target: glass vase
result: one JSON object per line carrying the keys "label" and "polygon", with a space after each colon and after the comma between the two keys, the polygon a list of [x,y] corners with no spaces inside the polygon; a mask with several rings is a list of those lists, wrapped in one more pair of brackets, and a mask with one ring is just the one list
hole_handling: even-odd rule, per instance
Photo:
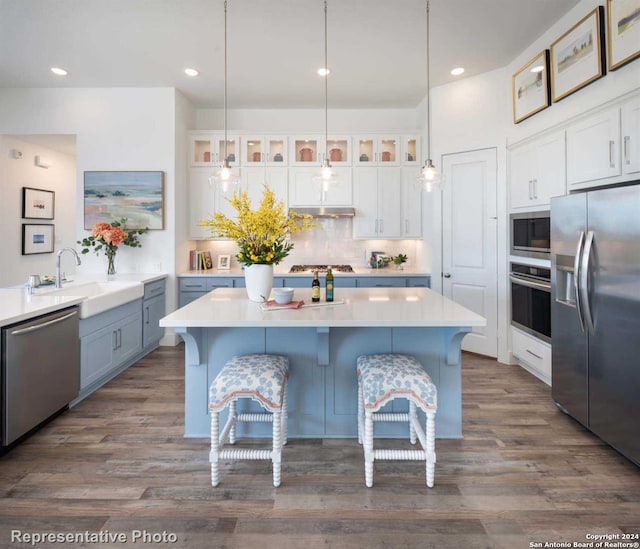
{"label": "glass vase", "polygon": [[107,262],[108,260],[107,269],[107,278],[115,276],[116,272],[115,253],[111,254],[107,254]]}

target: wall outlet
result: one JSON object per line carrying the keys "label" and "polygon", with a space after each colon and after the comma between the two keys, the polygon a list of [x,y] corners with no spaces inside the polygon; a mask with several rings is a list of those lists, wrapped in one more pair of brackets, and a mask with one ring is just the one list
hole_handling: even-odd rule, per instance
{"label": "wall outlet", "polygon": [[22,151],[16,149],[12,149],[11,148],[10,153],[11,158],[18,159],[22,159],[23,155]]}

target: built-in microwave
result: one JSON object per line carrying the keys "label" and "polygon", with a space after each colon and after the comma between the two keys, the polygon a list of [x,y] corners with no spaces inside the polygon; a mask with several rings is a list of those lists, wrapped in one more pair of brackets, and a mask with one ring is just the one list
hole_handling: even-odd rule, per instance
{"label": "built-in microwave", "polygon": [[550,211],[541,211],[539,212],[515,213],[510,216],[511,255],[545,259],[550,259],[551,238],[550,231]]}

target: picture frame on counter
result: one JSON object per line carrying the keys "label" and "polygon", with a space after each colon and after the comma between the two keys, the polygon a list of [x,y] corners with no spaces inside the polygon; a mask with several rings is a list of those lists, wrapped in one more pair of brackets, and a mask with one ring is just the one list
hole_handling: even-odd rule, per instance
{"label": "picture frame on counter", "polygon": [[54,224],[22,224],[22,255],[29,255],[49,253],[53,253],[54,249]]}
{"label": "picture frame on counter", "polygon": [[26,187],[22,187],[22,218],[29,219],[38,219],[53,220],[55,215],[55,192],[41,189]]}
{"label": "picture frame on counter", "polygon": [[218,255],[217,269],[220,270],[229,270],[230,268],[230,255],[226,254],[226,255]]}
{"label": "picture frame on counter", "polygon": [[96,223],[103,222],[110,223],[115,219],[127,218],[126,227],[130,229],[139,229],[160,230],[164,229],[164,172],[160,171],[84,171],[84,230],[90,230]]}
{"label": "picture frame on counter", "polygon": [[607,48],[608,69],[612,72],[640,56],[640,0],[607,0],[607,35],[608,39]]}
{"label": "picture frame on counter", "polygon": [[553,43],[550,48],[552,102],[558,102],[606,74],[606,68],[604,46],[604,10],[602,6],[599,5]]}
{"label": "picture frame on counter", "polygon": [[516,124],[550,106],[549,55],[549,50],[544,50],[532,59],[513,75],[512,80],[513,120]]}

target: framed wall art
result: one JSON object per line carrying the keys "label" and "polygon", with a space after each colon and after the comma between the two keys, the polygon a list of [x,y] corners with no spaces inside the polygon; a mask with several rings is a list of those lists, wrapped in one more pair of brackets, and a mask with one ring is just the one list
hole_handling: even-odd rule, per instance
{"label": "framed wall art", "polygon": [[513,75],[512,80],[513,114],[513,119],[516,124],[538,112],[550,106],[549,68],[549,50],[544,50],[525,65]]}
{"label": "framed wall art", "polygon": [[31,219],[46,219],[53,220],[55,213],[55,192],[34,188],[22,187],[22,218]]}
{"label": "framed wall art", "polygon": [[164,229],[164,171],[86,171],[84,175],[84,228],[89,231],[96,222],[109,222],[123,218],[127,219],[126,227],[132,229],[148,228],[152,230],[159,230]]}
{"label": "framed wall art", "polygon": [[608,65],[609,70],[615,70],[636,58],[640,56],[640,0],[607,0],[607,7]]}
{"label": "framed wall art", "polygon": [[551,45],[550,52],[552,101],[557,102],[603,76],[606,72],[604,50],[604,25],[603,8],[598,6]]}
{"label": "framed wall art", "polygon": [[226,270],[230,269],[230,255],[219,255],[218,258],[217,268],[220,270]]}
{"label": "framed wall art", "polygon": [[53,253],[54,249],[54,224],[22,224],[22,255],[27,255],[47,253]]}

